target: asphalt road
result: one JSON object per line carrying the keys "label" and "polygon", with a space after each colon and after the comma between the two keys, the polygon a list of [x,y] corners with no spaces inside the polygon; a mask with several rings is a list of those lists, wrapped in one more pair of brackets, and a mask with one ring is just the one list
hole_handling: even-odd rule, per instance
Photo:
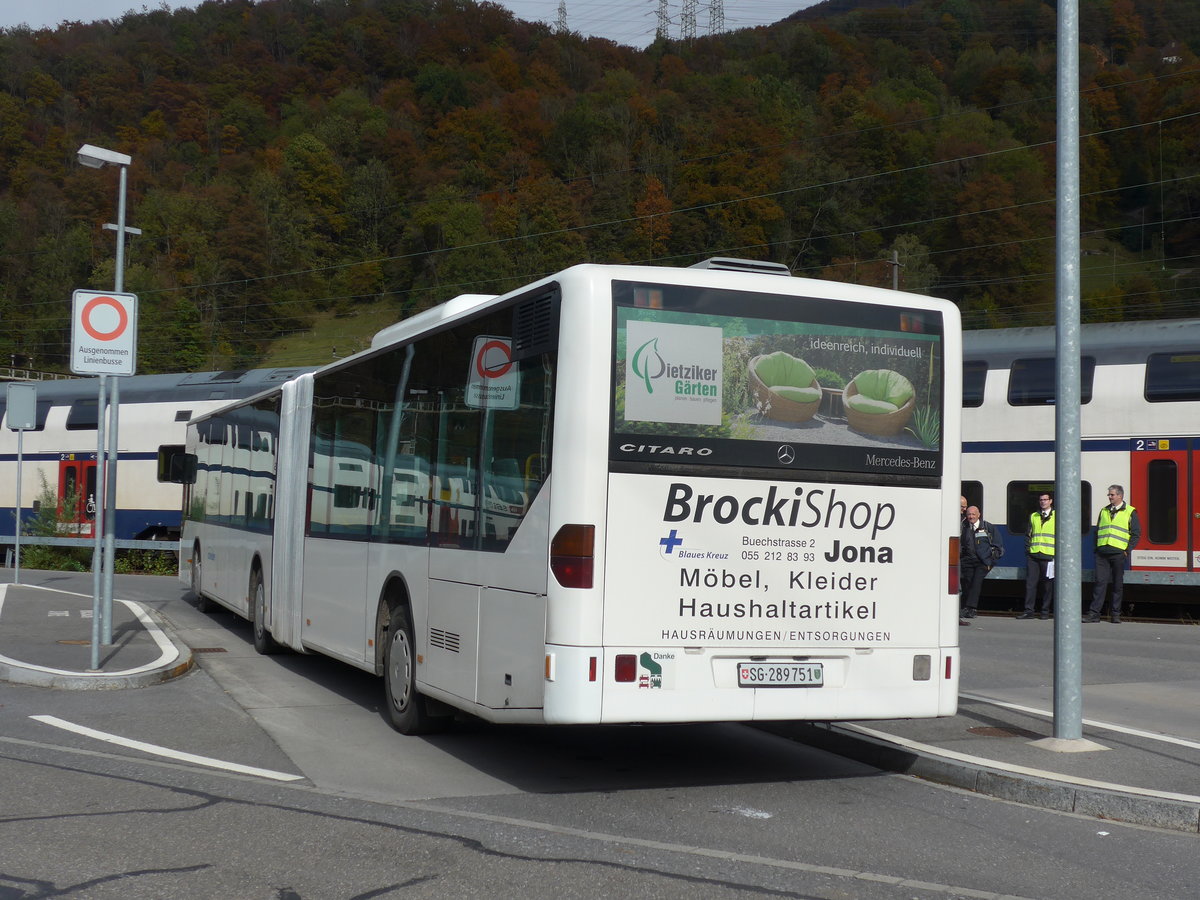
{"label": "asphalt road", "polygon": [[[190,646],[201,649],[199,669],[172,682],[138,690],[82,693],[0,684],[0,899],[33,897],[214,898],[745,896],[900,898],[1009,896],[1040,898],[1175,898],[1193,895],[1200,870],[1197,837],[1028,808],[881,772],[757,730],[735,725],[599,728],[495,728],[471,722],[429,739],[400,737],[383,722],[376,679],[320,657],[254,655],[248,626],[227,613],[201,614],[182,599],[182,586],[171,579],[117,577],[117,594],[158,608]],[[1044,637],[997,620],[972,637],[978,683],[964,673],[964,689],[1038,692],[1045,667]],[[209,758],[200,763],[105,743],[35,715]],[[90,577],[42,574],[59,589],[90,591]],[[221,766],[228,762],[267,770],[251,776]],[[1019,666],[1025,680],[1001,680],[1005,665]]]}

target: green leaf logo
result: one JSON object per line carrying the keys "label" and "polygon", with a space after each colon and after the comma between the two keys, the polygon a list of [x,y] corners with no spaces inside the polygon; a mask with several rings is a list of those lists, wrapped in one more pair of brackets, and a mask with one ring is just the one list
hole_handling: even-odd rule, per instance
{"label": "green leaf logo", "polygon": [[[665,371],[666,365],[657,348],[658,338],[654,338],[640,346],[635,352],[632,359],[632,371],[636,376],[644,381],[648,395],[653,393],[652,380],[662,376]],[[651,372],[651,364],[657,362],[656,371]]]}

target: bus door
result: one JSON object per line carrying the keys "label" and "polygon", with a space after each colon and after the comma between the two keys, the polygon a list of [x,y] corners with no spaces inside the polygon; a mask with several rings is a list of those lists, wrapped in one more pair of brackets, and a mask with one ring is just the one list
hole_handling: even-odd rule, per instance
{"label": "bus door", "polygon": [[1200,523],[1194,520],[1200,513],[1200,483],[1194,484],[1195,457],[1200,451],[1200,438],[1136,438],[1131,440],[1131,482],[1127,499],[1137,509],[1142,532],[1138,546],[1131,555],[1131,568],[1137,570],[1186,571],[1199,568],[1196,541],[1200,533]]}
{"label": "bus door", "polygon": [[66,526],[64,530],[76,536],[89,537],[94,535],[94,524],[98,500],[96,495],[97,483],[97,468],[95,460],[80,459],[71,454],[60,459],[58,484],[59,520]]}

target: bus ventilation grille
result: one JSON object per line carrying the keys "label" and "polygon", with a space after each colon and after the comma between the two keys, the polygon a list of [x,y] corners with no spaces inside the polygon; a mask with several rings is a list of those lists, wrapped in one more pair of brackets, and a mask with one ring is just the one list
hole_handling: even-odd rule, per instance
{"label": "bus ventilation grille", "polygon": [[458,653],[460,649],[460,635],[452,632],[448,632],[440,629],[430,628],[430,645],[451,652]]}
{"label": "bus ventilation grille", "polygon": [[513,310],[513,323],[512,360],[516,362],[553,351],[557,342],[556,311],[557,292],[551,292],[520,302]]}
{"label": "bus ventilation grille", "polygon": [[787,276],[791,275],[790,269],[784,264],[767,261],[751,260],[727,257],[714,257],[694,264],[688,267],[695,269],[713,269],[729,271],[749,272]]}

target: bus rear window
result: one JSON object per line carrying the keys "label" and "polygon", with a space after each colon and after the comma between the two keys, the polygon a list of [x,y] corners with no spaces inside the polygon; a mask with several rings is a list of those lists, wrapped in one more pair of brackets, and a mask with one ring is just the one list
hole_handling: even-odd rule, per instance
{"label": "bus rear window", "polygon": [[943,414],[943,324],[938,311],[810,296],[773,295],[653,284],[614,283],[615,317],[611,459],[615,462],[680,463],[805,471],[829,471],[914,476],[940,476]]}

